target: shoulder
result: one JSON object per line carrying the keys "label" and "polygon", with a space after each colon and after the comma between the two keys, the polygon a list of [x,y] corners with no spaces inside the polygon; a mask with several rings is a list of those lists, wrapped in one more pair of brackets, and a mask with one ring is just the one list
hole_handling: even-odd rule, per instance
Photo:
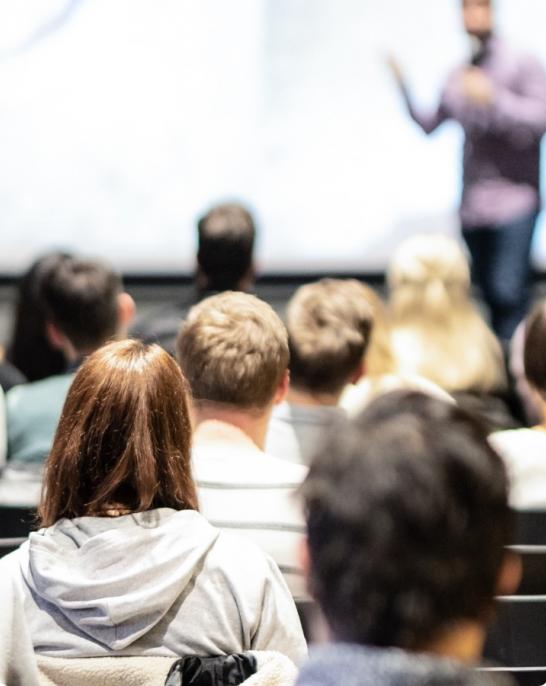
{"label": "shoulder", "polygon": [[226,443],[225,445],[195,445],[192,454],[195,478],[200,486],[216,487],[221,485],[230,486],[236,485],[247,488],[251,486],[263,488],[268,487],[290,489],[297,488],[304,479],[307,473],[307,468],[303,465],[284,460],[258,450],[252,451]]}
{"label": "shoulder", "polygon": [[74,373],[66,374],[53,376],[42,380],[19,385],[11,389],[6,395],[6,403],[9,410],[18,406],[34,398],[41,398],[44,396],[50,397],[56,395],[62,395],[66,393],[74,377]]}
{"label": "shoulder", "polygon": [[530,52],[510,44],[505,40],[498,37],[495,41],[495,52],[499,60],[507,66],[511,65],[512,69],[521,76],[532,75],[541,75],[546,77],[546,72],[540,59]]}

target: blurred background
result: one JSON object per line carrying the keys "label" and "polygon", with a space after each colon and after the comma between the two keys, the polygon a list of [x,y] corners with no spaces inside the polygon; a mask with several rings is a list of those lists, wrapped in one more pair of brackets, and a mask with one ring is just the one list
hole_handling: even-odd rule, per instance
{"label": "blurred background", "polygon": [[[462,134],[455,124],[446,124],[428,140],[409,119],[384,62],[390,51],[399,57],[418,103],[434,107],[447,72],[469,54],[468,40],[462,30],[457,0],[154,0],[0,0],[0,275],[8,278],[20,272],[41,251],[58,248],[104,256],[130,276],[189,274],[194,267],[195,219],[216,200],[240,200],[254,210],[259,224],[258,261],[261,274],[381,273],[395,245],[409,233],[435,231],[456,235]],[[546,3],[542,0],[497,0],[499,33],[546,61]],[[546,270],[546,233],[541,219],[534,247],[534,262],[539,270]]]}

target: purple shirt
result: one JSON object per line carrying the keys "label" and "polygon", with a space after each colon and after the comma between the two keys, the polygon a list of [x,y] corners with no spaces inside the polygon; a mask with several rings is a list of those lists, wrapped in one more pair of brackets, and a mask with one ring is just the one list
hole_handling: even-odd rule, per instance
{"label": "purple shirt", "polygon": [[410,113],[417,124],[429,135],[441,124],[448,119],[456,120],[463,128],[465,135],[463,159],[463,190],[460,208],[460,215],[463,226],[468,227],[504,224],[540,210],[540,141],[546,130],[546,74],[540,62],[533,57],[517,53],[508,47],[502,39],[490,38],[479,66],[489,78],[494,88],[493,102],[488,105],[474,104],[466,99],[460,86],[461,75],[470,65],[462,65],[453,71],[449,77],[436,112],[425,114],[416,110],[406,89],[402,90]]}

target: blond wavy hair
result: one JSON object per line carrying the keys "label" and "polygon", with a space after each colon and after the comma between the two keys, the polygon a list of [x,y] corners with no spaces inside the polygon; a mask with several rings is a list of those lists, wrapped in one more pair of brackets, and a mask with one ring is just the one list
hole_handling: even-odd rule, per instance
{"label": "blond wavy hair", "polygon": [[387,374],[391,374],[397,369],[391,345],[391,327],[389,311],[385,303],[373,288],[365,284],[361,284],[361,292],[372,312],[373,327],[369,344],[365,357],[365,363],[366,377],[377,377]]}
{"label": "blond wavy hair", "polygon": [[446,236],[433,234],[414,236],[403,242],[394,253],[388,269],[387,278],[390,291],[390,309],[393,328],[391,342],[400,373],[416,373],[432,381],[448,392],[462,391],[484,393],[501,392],[507,385],[501,345],[481,316],[470,295],[470,273],[467,259],[456,241]]}

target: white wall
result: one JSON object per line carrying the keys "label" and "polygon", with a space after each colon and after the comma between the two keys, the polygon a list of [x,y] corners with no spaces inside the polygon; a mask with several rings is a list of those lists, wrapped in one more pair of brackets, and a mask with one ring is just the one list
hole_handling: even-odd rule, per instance
{"label": "white wall", "polygon": [[[260,260],[264,270],[381,268],[399,237],[415,230],[456,231],[455,211],[460,181],[460,132],[451,124],[427,140],[407,118],[384,65],[384,54],[391,49],[400,56],[419,100],[433,105],[446,72],[468,50],[457,16],[458,0],[126,0],[0,0],[0,271],[17,271],[41,250],[60,246],[104,255],[124,269],[150,271],[192,268],[195,217],[215,199],[240,198],[256,209],[261,227]],[[545,0],[498,0],[502,33],[546,59]],[[33,42],[31,38],[68,8],[73,10],[55,29]],[[536,251],[546,265],[546,240]]]}

